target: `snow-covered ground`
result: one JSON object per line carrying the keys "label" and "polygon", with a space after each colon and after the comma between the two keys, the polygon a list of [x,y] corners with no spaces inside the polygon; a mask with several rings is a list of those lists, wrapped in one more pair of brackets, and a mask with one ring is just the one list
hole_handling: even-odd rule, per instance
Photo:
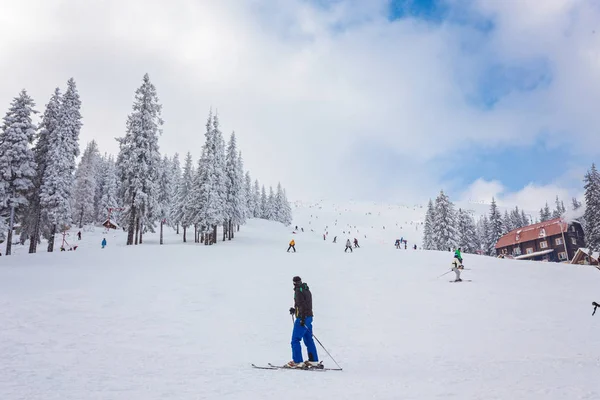
{"label": "snow-covered ground", "polygon": [[[394,236],[403,236],[413,243],[419,239],[410,206],[392,216],[368,214],[367,207],[344,211],[323,203],[320,210],[303,206],[296,210],[296,224],[305,228],[304,234],[271,222],[252,219],[232,241],[208,247],[192,243],[183,244],[173,231],[166,232],[167,245],[157,246],[157,235],[148,235],[142,246],[126,247],[123,232],[107,236],[108,248],[101,250],[102,229],[85,233],[77,251],[18,255],[0,258],[0,399],[78,400],[85,399],[348,399],[600,399],[600,315],[591,316],[591,300],[600,301],[600,271],[590,267],[494,259],[466,254],[463,277],[473,282],[449,283],[453,273],[436,279],[450,267],[451,253],[394,249]],[[249,364],[284,363],[290,360],[292,276],[300,274],[313,290],[315,334],[344,368],[343,372],[268,371],[252,369]],[[344,234],[338,233],[338,244],[332,244],[332,227],[326,242],[321,235],[337,212],[338,224],[350,224],[368,236],[359,240],[362,248],[344,254]],[[298,253],[285,253],[289,239],[296,239]],[[335,365],[320,347],[320,357],[328,367]]]}

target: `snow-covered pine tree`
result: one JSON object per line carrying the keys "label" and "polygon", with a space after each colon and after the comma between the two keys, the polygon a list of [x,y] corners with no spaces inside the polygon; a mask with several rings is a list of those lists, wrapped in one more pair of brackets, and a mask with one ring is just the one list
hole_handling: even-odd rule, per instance
{"label": "snow-covered pine tree", "polygon": [[72,77],[67,83],[67,89],[62,98],[60,110],[58,128],[52,131],[48,139],[48,153],[47,162],[40,191],[40,202],[44,221],[48,223],[49,231],[48,252],[52,252],[54,247],[54,238],[58,228],[65,229],[71,226],[72,218],[71,202],[73,191],[75,166],[76,158],[79,154],[79,135],[82,124],[80,111],[81,103],[74,79]]}
{"label": "snow-covered pine tree", "polygon": [[269,189],[269,194],[267,200],[265,214],[265,219],[273,221],[276,220],[277,214],[277,206],[274,192],[272,186],[270,186]]}
{"label": "snow-covered pine tree", "polygon": [[198,179],[199,191],[199,200],[197,200],[201,205],[201,209],[195,213],[196,217],[195,219],[202,227],[205,245],[216,243],[217,239],[217,226],[225,221],[225,211],[224,206],[226,201],[225,188],[226,177],[225,176],[225,147],[223,137],[219,127],[219,123],[218,116],[210,114],[206,125],[205,142],[203,149],[202,156],[199,163],[199,175]]}
{"label": "snow-covered pine tree", "polygon": [[291,225],[293,220],[292,209],[287,197],[287,194],[285,189],[283,189],[282,213],[281,222],[286,226],[287,226]]}
{"label": "snow-covered pine tree", "polygon": [[255,180],[254,184],[253,195],[254,208],[253,213],[254,218],[262,218],[263,213],[262,206],[262,200],[260,186],[258,180]]}
{"label": "snow-covered pine tree", "polygon": [[15,221],[19,219],[28,204],[27,197],[34,186],[34,181],[36,173],[34,153],[31,146],[35,138],[36,128],[32,121],[32,114],[37,113],[34,109],[35,103],[23,88],[17,97],[13,100],[9,109],[3,120],[0,132],[0,219],[6,220],[6,215],[9,215],[5,255],[11,255],[13,229]]}
{"label": "snow-covered pine tree", "polygon": [[245,175],[245,184],[246,208],[247,213],[246,214],[247,219],[254,218],[255,210],[255,202],[251,176],[248,170]]}
{"label": "snow-covered pine tree", "polygon": [[458,236],[456,218],[454,206],[445,193],[442,190],[436,199],[435,206],[435,216],[433,230],[433,236],[435,245],[437,250],[447,251],[449,249],[457,247],[457,242]]}
{"label": "snow-covered pine tree", "polygon": [[108,160],[108,156],[105,152],[104,156],[101,156],[97,164],[96,173],[96,188],[94,198],[94,222],[104,222],[100,220],[106,217],[106,211],[101,209],[101,201],[103,193],[105,189],[106,182],[105,181],[105,171],[107,167]]}
{"label": "snow-covered pine tree", "polygon": [[168,220],[169,224],[172,228],[176,229],[176,233],[179,234],[179,222],[181,222],[177,220],[177,203],[178,193],[181,183],[181,168],[179,158],[179,154],[175,153],[171,161],[170,166],[171,164],[172,193],[173,198],[171,202],[171,207],[169,211],[169,215]]}
{"label": "snow-covered pine tree", "polygon": [[489,226],[488,235],[489,233],[488,243],[489,247],[488,252],[489,255],[496,255],[495,246],[498,241],[503,234],[503,224],[501,215],[494,198],[492,200],[490,207],[489,222]]}
{"label": "snow-covered pine tree", "polygon": [[[102,177],[104,184],[99,208],[100,218],[98,221],[104,222],[105,219],[109,217],[109,209],[112,209],[120,208],[118,200],[118,185],[116,168],[113,156],[111,154],[104,164],[105,166],[103,178]],[[111,222],[119,224],[121,223],[120,212],[115,210],[111,210],[110,213],[110,218]]]}
{"label": "snow-covered pine tree", "polygon": [[174,178],[172,174],[173,170],[172,169],[171,160],[166,156],[164,156],[158,168],[158,194],[156,214],[159,220],[160,229],[159,244],[163,245],[163,229],[164,225],[168,220],[172,206],[172,194],[174,190]]}
{"label": "snow-covered pine tree", "polygon": [[243,172],[240,168],[241,159],[237,147],[235,132],[232,132],[227,148],[225,167],[225,195],[224,214],[225,218],[224,225],[225,234],[230,241],[234,235],[234,226],[242,224],[244,220],[245,199],[243,195],[244,186],[243,185]]}
{"label": "snow-covered pine tree", "polygon": [[100,160],[100,155],[97,144],[94,140],[88,143],[80,161],[75,176],[75,182],[73,198],[73,217],[79,228],[82,228],[84,224],[89,224],[95,222],[94,198],[96,193],[97,177],[97,166]]}
{"label": "snow-covered pine tree", "polygon": [[[36,169],[33,189],[29,192],[27,212],[24,216],[22,224],[21,235],[21,244],[29,238],[29,253],[36,253],[42,234],[42,230],[47,224],[41,222],[40,190],[42,183],[44,174],[47,164],[49,137],[54,135],[54,131],[59,128],[59,117],[62,97],[59,89],[56,88],[47,105],[38,131],[37,140],[33,150],[34,154]],[[47,232],[43,233],[47,236]]]}
{"label": "snow-covered pine tree", "polygon": [[527,226],[533,224],[533,221],[530,221],[530,220],[525,213],[525,212],[523,209],[521,212],[521,223],[522,223],[521,227]]}
{"label": "snow-covered pine tree", "polygon": [[479,243],[482,254],[490,255],[489,248],[490,250],[490,227],[487,215],[485,215],[479,219],[477,226],[477,234]]}
{"label": "snow-covered pine tree", "polygon": [[192,215],[191,208],[193,205],[191,198],[193,193],[195,174],[192,163],[192,156],[190,152],[188,152],[184,162],[183,172],[176,193],[176,198],[172,210],[172,218],[174,223],[181,224],[183,231],[183,242],[187,242],[187,228],[192,224]]}
{"label": "snow-covered pine tree", "polygon": [[584,214],[585,228],[585,235],[587,246],[593,251],[600,251],[600,175],[594,163],[591,168],[584,176],[585,200],[585,204],[586,206]]}
{"label": "snow-covered pine tree", "polygon": [[576,199],[578,198],[573,197],[572,200],[572,204],[571,206],[573,211],[575,211],[579,209],[582,205],[582,203],[581,202]]}
{"label": "snow-covered pine tree", "polygon": [[552,214],[549,207],[547,201],[544,207],[540,209],[540,222],[544,222],[549,220],[552,219]]}
{"label": "snow-covered pine tree", "polygon": [[244,168],[243,159],[241,151],[239,151],[236,165],[237,171],[237,176],[239,180],[240,189],[239,196],[239,210],[234,210],[236,215],[234,215],[233,222],[237,227],[237,232],[240,228],[240,225],[244,224],[249,217],[249,213],[247,205],[247,194],[245,186],[244,175]]}
{"label": "snow-covered pine tree", "polygon": [[560,218],[566,211],[566,210],[562,201],[560,201],[558,196],[556,196],[555,204],[555,208],[552,213],[552,218]]}
{"label": "snow-covered pine tree", "polygon": [[435,222],[435,210],[431,198],[429,201],[425,218],[423,234],[423,249],[428,250],[436,250],[437,248],[434,239],[433,229]]}
{"label": "snow-covered pine tree", "polygon": [[507,210],[506,209],[502,220],[503,224],[503,234],[505,234],[513,230],[514,228],[514,226],[510,217]]}
{"label": "snow-covered pine tree", "polygon": [[121,183],[121,196],[127,220],[126,225],[128,230],[127,245],[137,244],[142,242],[142,232],[147,229],[153,231],[157,206],[158,190],[157,185],[158,167],[160,160],[158,137],[162,132],[163,121],[161,117],[161,108],[155,87],[151,82],[149,76],[145,73],[142,85],[136,90],[132,113],[128,117],[126,127],[126,136],[118,139],[120,150],[117,160],[117,167]]}
{"label": "snow-covered pine tree", "polygon": [[526,219],[523,219],[523,214],[521,210],[520,211],[517,205],[515,209],[510,212],[510,217],[512,229],[513,230],[524,226],[528,224],[527,223]]}
{"label": "snow-covered pine tree", "polygon": [[267,216],[268,212],[268,200],[264,184],[263,184],[261,189],[260,202],[260,218],[267,219],[269,218]]}
{"label": "snow-covered pine tree", "polygon": [[274,220],[279,222],[284,223],[285,219],[284,199],[283,190],[280,182],[278,182],[277,188],[274,194]]}
{"label": "snow-covered pine tree", "polygon": [[459,247],[461,247],[462,251],[466,253],[475,253],[477,249],[477,240],[476,227],[473,218],[470,213],[459,208],[457,216],[458,222],[458,234],[459,238],[458,243]]}

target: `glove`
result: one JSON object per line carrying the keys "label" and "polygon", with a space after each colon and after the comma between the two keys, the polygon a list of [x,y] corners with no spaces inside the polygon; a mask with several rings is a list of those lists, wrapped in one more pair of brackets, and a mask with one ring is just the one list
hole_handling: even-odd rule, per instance
{"label": "glove", "polygon": [[305,320],[302,318],[300,321],[300,326],[304,327],[305,325]]}
{"label": "glove", "polygon": [[292,307],[289,309],[290,315],[294,315],[295,313],[295,308]]}

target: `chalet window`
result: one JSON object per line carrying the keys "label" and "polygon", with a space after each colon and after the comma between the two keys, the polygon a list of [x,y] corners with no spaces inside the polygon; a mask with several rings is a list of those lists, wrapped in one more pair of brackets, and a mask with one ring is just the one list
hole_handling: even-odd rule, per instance
{"label": "chalet window", "polygon": [[540,243],[540,248],[545,249],[549,246],[548,245],[547,241],[543,241],[541,242]]}
{"label": "chalet window", "polygon": [[526,250],[526,254],[532,254],[533,252],[533,248],[527,248]]}
{"label": "chalet window", "polygon": [[555,244],[558,245],[562,245],[563,243],[563,242],[562,238],[556,238],[555,240]]}
{"label": "chalet window", "polygon": [[514,248],[513,249],[513,255],[517,256],[521,255],[521,251],[520,247],[516,247]]}
{"label": "chalet window", "polygon": [[559,252],[558,255],[559,260],[566,260],[567,258],[567,256],[565,252]]}
{"label": "chalet window", "polygon": [[575,238],[571,238],[571,242],[573,245],[577,245],[577,239]]}
{"label": "chalet window", "polygon": [[571,231],[574,232],[576,232],[576,229],[574,225],[571,226]]}
{"label": "chalet window", "polygon": [[539,232],[539,237],[545,237],[546,235],[545,229],[543,228],[541,228]]}

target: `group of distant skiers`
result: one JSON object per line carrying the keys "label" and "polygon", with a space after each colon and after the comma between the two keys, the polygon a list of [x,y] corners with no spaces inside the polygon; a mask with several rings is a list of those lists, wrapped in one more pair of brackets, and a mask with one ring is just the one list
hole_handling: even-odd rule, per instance
{"label": "group of distant skiers", "polygon": [[[354,248],[360,248],[357,238],[356,237],[352,243],[349,238],[348,240],[347,238],[346,245],[344,252],[347,252],[349,249],[352,253],[353,249],[352,244],[354,244]],[[295,240],[293,239],[289,242],[289,246],[286,252],[290,252],[290,250],[293,250],[293,252],[296,252],[295,244]],[[336,243],[337,236],[335,237],[334,238],[333,243]]]}

